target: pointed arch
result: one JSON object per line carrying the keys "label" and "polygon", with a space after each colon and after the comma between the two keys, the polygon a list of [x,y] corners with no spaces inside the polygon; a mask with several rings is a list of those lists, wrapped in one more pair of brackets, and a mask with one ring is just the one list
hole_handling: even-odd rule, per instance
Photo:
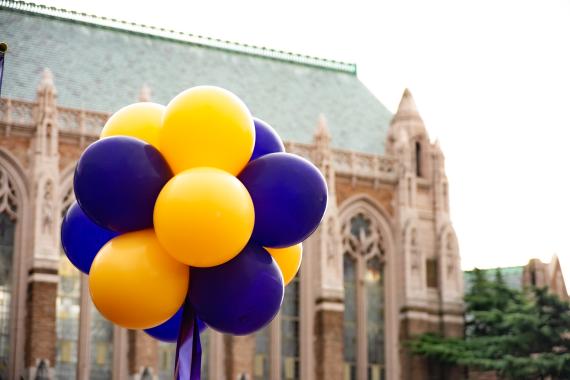
{"label": "pointed arch", "polygon": [[23,365],[24,329],[26,278],[26,265],[28,261],[25,256],[29,252],[27,239],[23,239],[23,234],[29,227],[29,202],[30,186],[25,171],[15,156],[5,148],[0,148],[0,219],[3,215],[2,228],[2,255],[4,259],[4,273],[2,277],[10,279],[2,284],[2,312],[0,317],[3,327],[1,333],[8,345],[8,350],[3,354],[7,372],[0,374],[10,378],[15,378],[17,373],[20,373]]}
{"label": "pointed arch", "polygon": [[[396,255],[393,223],[389,214],[375,199],[365,194],[356,194],[344,201],[339,208],[339,213],[343,242],[344,267],[347,278],[343,280],[346,288],[345,295],[345,344],[354,343],[356,348],[354,353],[355,360],[351,359],[353,353],[345,350],[347,378],[364,378],[370,373],[388,378],[398,378],[398,351],[393,348],[398,346],[398,332],[399,328],[397,276],[398,262]],[[346,282],[354,275],[351,285]]]}
{"label": "pointed arch", "polygon": [[59,188],[60,192],[59,197],[62,206],[61,209],[63,213],[71,204],[75,199],[73,188],[73,180],[76,163],[72,163],[63,170],[60,175],[60,181]]}

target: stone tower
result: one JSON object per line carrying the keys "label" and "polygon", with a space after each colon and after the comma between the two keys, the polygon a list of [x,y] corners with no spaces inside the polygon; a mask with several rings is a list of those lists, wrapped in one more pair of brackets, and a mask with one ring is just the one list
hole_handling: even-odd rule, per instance
{"label": "stone tower", "polygon": [[[461,336],[463,329],[463,282],[456,235],[451,224],[449,214],[448,185],[444,164],[444,157],[438,143],[431,143],[423,121],[420,116],[411,93],[406,89],[391,124],[387,138],[386,153],[398,159],[398,187],[396,193],[396,213],[395,217],[397,244],[402,264],[402,289],[400,311],[401,328],[400,335],[401,341],[425,332],[438,332],[448,336]],[[412,357],[402,348],[401,362],[402,378],[422,379],[433,371],[423,359]]]}

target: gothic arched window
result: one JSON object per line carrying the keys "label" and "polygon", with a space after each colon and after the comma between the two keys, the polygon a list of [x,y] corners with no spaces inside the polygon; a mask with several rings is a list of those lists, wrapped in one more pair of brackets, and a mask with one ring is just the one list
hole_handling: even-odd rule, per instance
{"label": "gothic arched window", "polygon": [[384,243],[382,234],[374,219],[363,211],[354,214],[343,224],[342,229],[344,256],[343,256],[345,300],[344,323],[344,380],[354,380],[365,377],[371,380],[379,380],[385,378],[384,333],[384,314],[385,316],[383,277]]}
{"label": "gothic arched window", "polygon": [[[87,367],[89,371],[89,378],[95,380],[112,379],[113,369],[113,357],[114,325],[103,317],[92,303],[88,294],[85,290],[87,286],[86,276],[82,275],[71,263],[62,251],[60,257],[58,290],[56,302],[56,331],[57,335],[56,348],[55,378],[64,380],[77,377],[77,369],[79,362],[79,347],[90,346],[90,356],[86,359],[89,363],[81,363],[81,367]],[[70,187],[62,200],[62,218],[74,200],[73,191]],[[88,318],[82,316],[82,312],[88,315]],[[87,332],[82,335],[80,331]]]}
{"label": "gothic arched window", "polygon": [[172,379],[174,371],[174,366],[176,343],[158,342],[158,351],[159,361],[158,365],[159,379],[164,380],[168,380]]}
{"label": "gothic arched window", "polygon": [[367,261],[366,268],[365,280],[367,316],[367,328],[368,374],[368,379],[373,380],[379,380],[383,378],[384,366],[384,294],[381,257],[375,256]]}
{"label": "gothic arched window", "polygon": [[90,380],[104,380],[112,378],[113,366],[113,345],[114,325],[103,317],[91,302],[91,311],[90,356],[90,372],[89,376]]}
{"label": "gothic arched window", "polygon": [[15,188],[7,173],[0,166],[0,378],[8,378],[8,365],[10,353],[10,337],[11,293],[13,278],[12,268],[13,264],[15,233],[16,227],[18,206]]}
{"label": "gothic arched window", "polygon": [[302,317],[300,311],[302,294],[301,290],[302,276],[300,270],[285,288],[283,302],[278,316],[268,325],[260,331],[255,333],[255,344],[253,374],[252,380],[268,380],[276,376],[283,380],[291,380],[301,378],[302,363],[301,350],[302,341],[301,332]]}
{"label": "gothic arched window", "polygon": [[75,268],[63,253],[61,253],[59,268],[59,280],[56,304],[56,314],[57,318],[56,327],[57,340],[56,345],[56,375],[58,379],[68,379],[76,377],[78,353],[78,347],[80,315],[81,280],[79,271]]}
{"label": "gothic arched window", "polygon": [[[81,280],[80,273],[71,263],[62,250],[60,254],[58,285],[56,304],[56,375],[57,379],[67,379],[77,377],[78,346],[79,342],[80,313],[81,297]],[[73,200],[73,192],[68,192],[64,198],[62,219]]]}
{"label": "gothic arched window", "polygon": [[356,304],[357,299],[356,292],[356,261],[349,255],[345,253],[343,258],[345,299],[344,320],[343,325],[344,359],[345,363],[344,368],[344,380],[356,380],[356,368],[357,342],[356,323],[357,325]]}
{"label": "gothic arched window", "polygon": [[300,287],[299,274],[286,286],[283,304],[281,310],[281,356],[282,380],[292,380],[300,378],[299,329],[300,321],[299,306],[300,298],[299,285]]}

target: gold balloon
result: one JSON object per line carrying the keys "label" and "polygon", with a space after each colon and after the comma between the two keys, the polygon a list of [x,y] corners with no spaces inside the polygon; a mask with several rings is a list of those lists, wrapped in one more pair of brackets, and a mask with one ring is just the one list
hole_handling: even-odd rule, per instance
{"label": "gold balloon", "polygon": [[154,224],[158,240],[171,256],[181,262],[194,267],[209,267],[223,264],[237,255],[245,246],[249,240],[253,230],[255,213],[252,200],[246,188],[237,178],[220,169],[210,168],[195,168],[183,172],[175,176],[164,186],[157,199],[154,211]]}
{"label": "gold balloon", "polygon": [[284,284],[287,285],[294,278],[298,271],[300,267],[302,259],[302,243],[300,243],[289,247],[281,248],[268,248],[264,247],[271,255],[275,260],[279,267],[282,273],[284,280]]}
{"label": "gold balloon", "polygon": [[162,105],[149,102],[142,102],[129,105],[120,109],[111,116],[103,128],[100,135],[101,138],[120,135],[134,137],[142,140],[152,145],[158,149],[159,132],[161,125],[163,115],[166,108]]}
{"label": "gold balloon", "polygon": [[174,172],[179,173],[185,170],[197,167],[215,167],[236,175],[243,169],[250,159],[255,143],[255,131],[252,117],[247,107],[236,95],[219,87],[207,86],[198,86],[185,91],[178,95],[167,105],[160,134],[160,144],[159,149],[163,154]]}
{"label": "gold balloon", "polygon": [[189,279],[189,268],[175,260],[165,252],[159,243],[153,230],[150,229],[123,234],[114,238],[101,248],[92,264],[89,275],[89,288],[93,302],[102,315],[119,326],[131,329],[144,329],[154,327],[166,321],[176,313],[184,302],[188,287]]}

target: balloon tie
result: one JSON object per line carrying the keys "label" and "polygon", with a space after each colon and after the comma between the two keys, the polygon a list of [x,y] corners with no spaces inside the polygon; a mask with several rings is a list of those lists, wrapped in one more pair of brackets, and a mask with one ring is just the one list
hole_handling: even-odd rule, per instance
{"label": "balloon tie", "polygon": [[193,307],[187,299],[184,305],[182,321],[177,343],[175,362],[175,371],[174,376],[175,380],[200,380],[201,374],[201,361],[202,351],[201,347],[198,323]]}

